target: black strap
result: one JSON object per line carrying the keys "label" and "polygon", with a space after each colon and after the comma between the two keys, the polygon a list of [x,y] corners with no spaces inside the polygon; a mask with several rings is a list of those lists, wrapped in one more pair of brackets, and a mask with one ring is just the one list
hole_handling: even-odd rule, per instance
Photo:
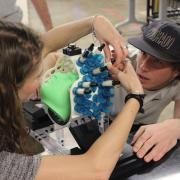
{"label": "black strap", "polygon": [[143,105],[143,101],[145,96],[145,94],[133,94],[132,93],[128,94],[125,98],[125,103],[131,98],[133,98],[137,100],[139,102],[140,106],[139,111],[140,113],[144,113]]}

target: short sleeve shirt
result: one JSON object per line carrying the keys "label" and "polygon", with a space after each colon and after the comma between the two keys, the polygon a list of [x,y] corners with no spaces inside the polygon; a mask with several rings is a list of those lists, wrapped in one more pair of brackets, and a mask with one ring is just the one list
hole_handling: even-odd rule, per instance
{"label": "short sleeve shirt", "polygon": [[[180,100],[180,82],[177,80],[175,80],[167,86],[159,90],[153,91],[145,91],[146,96],[144,100],[144,108],[145,112],[144,114],[140,113],[139,112],[135,120],[135,124],[140,124],[138,123],[147,124],[156,123],[160,115],[160,114],[163,110],[171,101],[175,101]],[[115,95],[113,98],[113,102],[114,104],[111,110],[113,116],[115,115],[123,109],[121,108],[125,105],[124,101],[125,97],[127,94],[127,92],[123,87],[119,86],[115,88]]]}

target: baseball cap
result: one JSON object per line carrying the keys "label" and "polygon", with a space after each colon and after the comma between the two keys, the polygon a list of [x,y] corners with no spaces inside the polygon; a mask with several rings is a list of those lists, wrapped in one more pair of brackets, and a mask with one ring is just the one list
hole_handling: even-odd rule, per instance
{"label": "baseball cap", "polygon": [[162,21],[163,20],[157,20],[159,21],[154,21],[151,23],[142,27],[142,36],[138,37],[131,38],[127,41],[135,47],[157,58],[158,59],[163,60],[167,62],[174,63],[180,63],[180,26],[178,25],[174,22],[166,20]]}

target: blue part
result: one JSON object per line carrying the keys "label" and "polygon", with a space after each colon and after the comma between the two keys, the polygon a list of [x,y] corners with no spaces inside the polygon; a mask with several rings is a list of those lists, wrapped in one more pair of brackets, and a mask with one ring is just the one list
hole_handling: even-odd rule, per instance
{"label": "blue part", "polygon": [[82,73],[84,76],[87,72],[86,73],[82,67],[80,70],[81,75]]}
{"label": "blue part", "polygon": [[94,95],[92,98],[93,102],[97,103],[98,101],[98,95]]}
{"label": "blue part", "polygon": [[83,77],[83,81],[87,82],[91,82],[92,80],[90,76],[86,75]]}
{"label": "blue part", "polygon": [[82,83],[84,82],[81,81],[79,82],[78,83],[78,87],[82,87]]}
{"label": "blue part", "polygon": [[92,95],[90,94],[85,94],[84,97],[88,99],[91,98]]}
{"label": "blue part", "polygon": [[91,88],[92,92],[95,92],[97,89],[97,87],[93,87]]}
{"label": "blue part", "polygon": [[[93,117],[98,120],[102,119],[101,118],[101,114],[102,112],[109,113],[109,108],[112,104],[110,101],[110,97],[114,96],[113,95],[113,90],[112,92],[113,87],[105,87],[101,86],[102,82],[106,80],[109,80],[110,78],[108,71],[106,70],[96,75],[93,75],[92,72],[95,69],[100,67],[104,67],[104,56],[101,54],[96,54],[90,53],[83,63],[79,61],[79,58],[76,63],[80,68],[80,72],[83,76],[82,81],[78,83],[78,86],[72,90],[75,95],[74,100],[75,105],[74,110],[81,114],[85,116],[89,116]],[[92,92],[93,93],[81,95],[76,95],[76,91],[78,87],[79,87],[82,87],[82,82],[94,82],[98,84],[98,86],[90,88]]]}
{"label": "blue part", "polygon": [[73,94],[76,95],[77,88],[75,86],[73,89]]}
{"label": "blue part", "polygon": [[81,69],[86,73],[90,72],[89,71],[89,68],[85,65],[83,65]]}
{"label": "blue part", "polygon": [[79,67],[83,66],[84,62],[83,64],[79,59],[78,57],[78,61],[77,59],[76,63]]}

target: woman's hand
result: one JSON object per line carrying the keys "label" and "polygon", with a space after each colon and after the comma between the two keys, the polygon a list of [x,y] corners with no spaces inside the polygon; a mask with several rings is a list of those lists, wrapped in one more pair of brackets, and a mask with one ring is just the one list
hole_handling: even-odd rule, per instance
{"label": "woman's hand", "polygon": [[98,16],[94,16],[93,23],[93,27],[97,38],[101,43],[105,43],[106,47],[105,45],[104,52],[106,57],[106,61],[110,61],[111,57],[110,45],[112,46],[116,55],[116,60],[114,64],[116,67],[120,67],[118,66],[122,64],[120,63],[124,60],[128,53],[127,48],[125,48],[125,44],[126,44],[124,39],[114,27],[111,23],[109,23],[111,22],[104,17],[99,15]]}
{"label": "woman's hand", "polygon": [[108,67],[110,72],[111,72],[112,76],[117,78],[127,90],[131,93],[139,94],[143,94],[144,92],[141,84],[133,67],[129,61],[128,59],[128,61],[124,61],[124,69],[125,70],[121,71],[117,68],[113,66],[110,66]]}

